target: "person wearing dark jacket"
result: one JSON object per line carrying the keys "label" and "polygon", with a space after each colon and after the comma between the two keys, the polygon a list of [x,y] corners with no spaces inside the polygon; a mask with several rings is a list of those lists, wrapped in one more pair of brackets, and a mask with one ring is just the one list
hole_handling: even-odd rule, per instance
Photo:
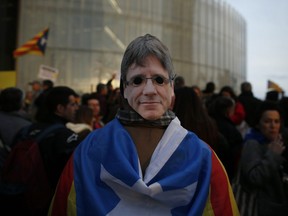
{"label": "person wearing dark jacket", "polygon": [[8,87],[10,88],[3,89],[0,94],[0,141],[1,139],[0,148],[0,175],[1,175],[3,164],[4,166],[5,161],[13,146],[15,137],[20,130],[24,127],[31,125],[31,122],[26,111],[23,110],[24,100],[24,94],[22,90],[14,87]]}
{"label": "person wearing dark jacket", "polygon": [[255,125],[245,138],[245,141],[240,162],[240,184],[246,193],[245,197],[249,197],[249,201],[246,203],[240,198],[238,201],[239,209],[241,209],[241,215],[254,216],[282,216],[287,215],[288,209],[288,199],[287,158],[287,138],[281,125],[281,112],[278,106],[275,102],[267,101],[262,102],[257,110],[257,114],[255,117]]}
{"label": "person wearing dark jacket", "polygon": [[234,111],[235,102],[230,98],[221,96],[218,96],[210,105],[208,108],[209,115],[215,119],[218,128],[220,132],[226,139],[229,145],[228,149],[229,155],[228,160],[229,162],[227,167],[226,165],[226,171],[231,181],[234,178],[237,172],[238,162],[240,157],[243,139],[241,133],[237,129],[235,125],[231,120],[230,116]]}
{"label": "person wearing dark jacket", "polygon": [[245,113],[246,115],[245,120],[249,127],[253,127],[253,119],[256,114],[257,107],[258,107],[261,102],[261,100],[255,97],[252,91],[252,85],[248,82],[243,82],[241,85],[241,93],[238,97],[239,102],[244,106]]}
{"label": "person wearing dark jacket", "polygon": [[49,178],[52,184],[53,188],[55,188],[61,173],[65,165],[71,154],[79,142],[78,135],[71,130],[65,127],[67,122],[74,121],[76,111],[78,108],[78,104],[76,100],[77,95],[74,90],[68,87],[64,86],[59,86],[51,89],[49,93],[47,94],[45,102],[46,112],[45,110],[46,115],[42,119],[42,121],[33,125],[32,130],[43,129],[53,124],[62,124],[64,127],[56,132],[54,136],[47,139],[40,143],[40,150],[42,154],[45,167]]}
{"label": "person wearing dark jacket", "polygon": [[[45,184],[46,188],[52,188],[40,198],[30,195],[28,199],[25,194],[25,199],[20,201],[19,211],[21,211],[21,215],[35,215],[39,216],[43,215],[47,215],[49,206],[55,189],[63,169],[74,150],[79,143],[78,134],[65,127],[66,123],[74,120],[76,109],[77,111],[78,105],[76,99],[77,94],[71,88],[64,86],[59,86],[51,89],[45,98],[45,106],[41,107],[46,115],[41,117],[41,122],[34,123],[28,128],[27,133],[31,138],[35,136],[53,125],[60,125],[60,127],[48,136],[38,143],[44,167],[44,171],[48,178],[48,183],[39,182],[39,186]],[[38,200],[37,203],[42,203],[37,206],[27,205],[29,203],[35,203],[35,200]],[[33,186],[37,188],[37,184]],[[22,210],[21,207],[25,207]]]}
{"label": "person wearing dark jacket", "polygon": [[5,145],[11,147],[13,143],[15,136],[20,129],[31,124],[31,122],[28,117],[28,115],[23,109],[24,101],[23,103],[24,98],[24,94],[22,90],[17,88],[11,87],[10,87],[1,91],[0,96],[0,137]]}

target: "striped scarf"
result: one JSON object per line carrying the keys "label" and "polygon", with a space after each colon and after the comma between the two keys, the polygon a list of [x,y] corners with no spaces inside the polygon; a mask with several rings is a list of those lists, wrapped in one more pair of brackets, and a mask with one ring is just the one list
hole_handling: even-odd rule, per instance
{"label": "striped scarf", "polygon": [[123,125],[125,125],[132,126],[130,125],[137,126],[157,127],[162,127],[166,128],[175,117],[176,117],[174,113],[173,112],[169,110],[165,112],[161,118],[156,120],[150,121],[145,119],[136,112],[135,111],[131,109],[132,110],[118,110],[116,117]]}

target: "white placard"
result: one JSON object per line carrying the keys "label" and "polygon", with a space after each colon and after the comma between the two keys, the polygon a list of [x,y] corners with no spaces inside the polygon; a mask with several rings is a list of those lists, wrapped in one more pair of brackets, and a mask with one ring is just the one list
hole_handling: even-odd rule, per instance
{"label": "white placard", "polygon": [[56,82],[56,80],[59,74],[59,70],[56,68],[55,68],[48,66],[44,65],[40,65],[39,71],[38,78],[42,79],[46,79],[51,80],[51,81]]}

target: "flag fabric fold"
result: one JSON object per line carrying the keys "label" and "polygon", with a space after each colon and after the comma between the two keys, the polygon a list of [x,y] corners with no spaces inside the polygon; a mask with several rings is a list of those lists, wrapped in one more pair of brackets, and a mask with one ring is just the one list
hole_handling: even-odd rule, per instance
{"label": "flag fabric fold", "polygon": [[153,215],[197,215],[230,216],[239,214],[229,182],[228,178],[218,158],[210,148],[194,134],[182,128],[177,118],[171,122],[153,154],[144,176],[143,176],[136,149],[128,133],[116,118],[103,128],[94,131],[80,144],[69,161],[61,177],[48,214],[54,216],[61,215]]}
{"label": "flag fabric fold", "polygon": [[47,43],[48,38],[49,28],[46,28],[33,37],[32,39],[28,41],[20,47],[16,49],[13,53],[14,58],[19,57],[26,54],[43,55],[44,55]]}
{"label": "flag fabric fold", "polygon": [[270,80],[268,80],[268,90],[273,90],[279,92],[279,93],[283,92],[283,90],[279,85],[274,82]]}

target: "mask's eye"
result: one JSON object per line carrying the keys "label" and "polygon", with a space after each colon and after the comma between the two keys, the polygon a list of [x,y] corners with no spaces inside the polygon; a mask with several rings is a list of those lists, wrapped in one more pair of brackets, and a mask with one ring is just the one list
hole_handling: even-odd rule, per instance
{"label": "mask's eye", "polygon": [[141,85],[144,79],[142,78],[144,77],[138,76],[137,76],[133,78],[132,83],[132,84],[136,86]]}
{"label": "mask's eye", "polygon": [[157,82],[156,83],[160,85],[164,84],[164,78],[160,76],[157,76],[153,79]]}

